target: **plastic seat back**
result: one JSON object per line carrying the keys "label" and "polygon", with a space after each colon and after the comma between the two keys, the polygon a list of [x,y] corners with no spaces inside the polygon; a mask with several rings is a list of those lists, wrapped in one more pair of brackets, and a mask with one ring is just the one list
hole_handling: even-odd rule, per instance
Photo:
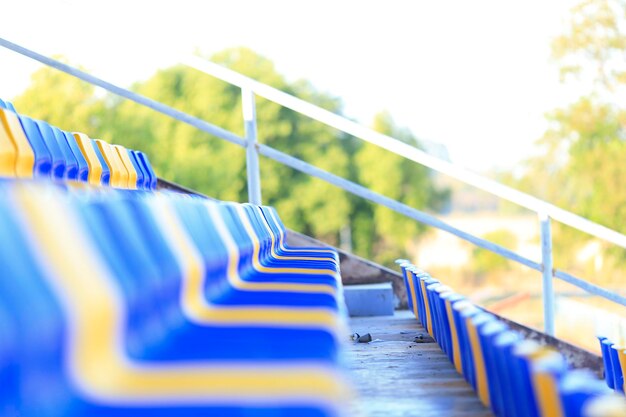
{"label": "plastic seat back", "polygon": [[88,165],[88,182],[92,185],[99,185],[102,183],[103,167],[100,158],[93,147],[91,139],[86,135],[82,133],[74,133],[73,135],[82,154]]}
{"label": "plastic seat back", "polygon": [[[3,125],[4,137],[5,142],[7,137],[12,144],[14,152],[14,160],[13,175],[19,178],[32,178],[35,164],[35,156],[32,148],[27,138],[17,115],[15,112],[7,109],[0,109],[0,123]],[[9,146],[2,146],[8,150]]]}
{"label": "plastic seat back", "polygon": [[44,140],[36,122],[31,118],[24,116],[19,116],[20,122],[29,141],[33,150],[35,158],[34,167],[34,176],[44,178],[52,178],[52,167],[53,161],[51,152]]}

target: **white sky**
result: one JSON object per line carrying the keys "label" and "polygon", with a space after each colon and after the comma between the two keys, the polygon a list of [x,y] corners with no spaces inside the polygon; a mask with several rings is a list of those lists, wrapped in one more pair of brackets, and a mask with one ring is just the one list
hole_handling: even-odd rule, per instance
{"label": "white sky", "polygon": [[[319,88],[343,99],[348,114],[367,124],[378,110],[388,109],[399,122],[411,128],[417,137],[446,144],[453,160],[479,172],[495,167],[513,169],[520,160],[533,152],[533,141],[540,137],[546,126],[544,116],[546,112],[575,98],[577,91],[559,84],[557,68],[549,62],[550,40],[561,32],[572,0],[541,0],[513,1],[506,0],[444,1],[400,0],[235,1],[59,0],[0,0],[0,36],[47,55],[61,54],[99,77],[125,86],[150,76],[158,68],[176,63],[179,57],[191,53],[197,48],[209,53],[233,46],[247,46],[274,60],[279,71],[290,79],[307,78]],[[0,48],[0,98],[13,98],[27,86],[30,74],[40,66],[30,60]]]}

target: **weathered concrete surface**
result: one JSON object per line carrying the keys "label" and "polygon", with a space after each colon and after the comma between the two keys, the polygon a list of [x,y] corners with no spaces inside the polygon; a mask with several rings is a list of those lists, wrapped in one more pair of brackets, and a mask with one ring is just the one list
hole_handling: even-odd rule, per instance
{"label": "weathered concrete surface", "polygon": [[[403,278],[400,273],[340,249],[331,247],[339,253],[342,280],[344,285],[381,283],[386,282],[391,282],[398,304],[394,307],[402,309],[407,308],[407,297],[406,290]],[[287,241],[290,245],[297,246],[330,247],[322,242],[308,236],[290,230],[287,235]]]}
{"label": "weathered concrete surface", "polygon": [[351,330],[362,335],[370,332],[374,341],[370,343],[349,343],[347,357],[351,378],[358,394],[351,408],[349,416],[385,417],[436,416],[483,417],[492,416],[491,412],[483,406],[471,388],[456,371],[445,355],[429,337],[424,338],[430,343],[414,343],[415,337],[420,334],[428,336],[409,311],[396,311],[395,316],[358,318],[352,318],[350,322]]}
{"label": "weathered concrete surface", "polygon": [[351,317],[366,316],[392,316],[394,313],[394,298],[393,289],[391,283],[385,283],[356,285],[348,285],[344,286],[344,297],[346,306]]}

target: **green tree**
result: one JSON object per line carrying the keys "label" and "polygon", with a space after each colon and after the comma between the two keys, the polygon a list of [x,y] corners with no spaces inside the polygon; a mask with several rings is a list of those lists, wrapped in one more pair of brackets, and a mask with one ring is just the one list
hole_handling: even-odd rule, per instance
{"label": "green tree", "polygon": [[[360,183],[379,193],[421,210],[439,208],[446,196],[445,192],[438,191],[434,187],[428,169],[407,159],[370,144],[364,144],[356,154],[357,175]],[[385,207],[378,205],[362,207],[354,218],[364,230],[354,230],[357,246],[364,245],[365,249],[384,263],[388,264],[400,256],[406,256],[407,244],[425,230],[425,226],[413,220],[400,215]],[[408,129],[399,127],[388,112],[381,112],[374,117],[373,129],[417,147],[419,142]],[[367,220],[362,215],[372,219],[373,227],[362,227]],[[367,244],[367,239],[377,243],[372,246]]]}
{"label": "green tree", "polygon": [[[33,73],[29,87],[13,101],[18,111],[50,123],[65,130],[76,131],[94,131],[99,128],[103,108],[102,101],[95,96],[95,89],[93,85],[81,82],[74,77],[62,72],[46,67]],[[61,56],[55,59],[64,60]]]}
{"label": "green tree", "polygon": [[[478,280],[483,280],[487,275],[509,270],[510,262],[502,256],[482,248],[475,247],[472,252],[472,266],[471,270],[476,274]],[[482,238],[505,247],[515,249],[517,242],[515,234],[510,231],[505,229],[501,229],[485,234]]]}
{"label": "green tree", "polygon": [[[526,190],[599,223],[622,232],[626,231],[626,194],[620,191],[626,179],[626,169],[623,162],[626,157],[626,112],[623,99],[626,89],[626,2],[622,0],[583,0],[572,9],[568,26],[564,34],[556,38],[552,46],[553,56],[559,67],[563,82],[574,82],[587,92],[575,102],[548,114],[549,128],[538,143],[545,152],[543,156],[529,161],[527,176],[519,183]],[[589,238],[570,229],[556,225],[555,232],[557,264],[567,266],[571,264],[571,250]],[[624,251],[614,251],[618,258],[626,259]]]}
{"label": "green tree", "polygon": [[[45,67],[34,75],[32,86],[15,101],[22,113],[44,119],[65,129],[83,131],[89,135],[147,152],[159,176],[222,200],[247,201],[245,150],[132,102],[111,96],[96,96],[91,86]],[[426,169],[402,158],[348,136],[338,131],[262,98],[256,98],[259,141],[333,173],[362,183],[382,193],[418,208],[433,207],[441,196],[434,191]],[[288,227],[320,238],[332,244],[338,244],[339,230],[351,227],[354,238],[354,250],[361,255],[387,262],[402,255],[406,244],[423,230],[413,221],[367,203],[329,184],[262,157],[261,170],[263,202],[276,207]],[[240,89],[188,67],[179,65],[157,71],[152,77],[131,86],[134,91],[243,136],[242,110]],[[209,57],[213,61],[341,115],[343,102],[328,94],[319,92],[308,81],[289,82],[277,72],[272,61],[246,48],[233,48]],[[384,113],[376,117],[373,128],[417,146],[416,140],[407,130],[397,127],[389,115]]]}

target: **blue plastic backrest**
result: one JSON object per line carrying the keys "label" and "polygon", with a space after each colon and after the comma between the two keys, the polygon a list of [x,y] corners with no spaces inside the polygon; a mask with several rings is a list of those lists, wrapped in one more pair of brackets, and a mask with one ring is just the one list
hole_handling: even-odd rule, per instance
{"label": "blue plastic backrest", "polygon": [[481,313],[483,311],[474,306],[462,311],[455,311],[455,318],[458,331],[459,331],[461,347],[463,359],[463,367],[464,375],[469,384],[476,390],[476,376],[473,355],[467,327],[467,319],[475,316]]}
{"label": "blue plastic backrest", "polygon": [[512,352],[516,344],[523,338],[519,333],[511,330],[507,330],[497,335],[493,341],[493,353],[497,368],[501,376],[502,384],[500,388],[500,392],[502,400],[504,406],[505,416],[524,417],[529,414],[527,402],[518,398],[525,398],[523,391],[523,387],[515,373],[513,353]]}
{"label": "blue plastic backrest", "polygon": [[18,388],[17,377],[18,373],[17,358],[17,324],[11,313],[1,298],[0,299],[0,386],[4,388],[0,392],[0,409],[7,410],[11,408],[15,408],[16,392]]}
{"label": "blue plastic backrest", "polygon": [[591,399],[611,393],[607,386],[596,378],[594,374],[590,371],[585,369],[570,370],[564,375],[559,384],[559,392],[561,399],[561,403],[563,407],[564,415],[570,417],[582,417],[585,404]]}
{"label": "blue plastic backrest", "polygon": [[605,366],[605,376],[607,384],[611,389],[616,389],[615,382],[613,359],[610,347],[613,343],[607,339],[601,340],[603,355],[603,359]]}
{"label": "blue plastic backrest", "polygon": [[79,147],[77,142],[73,135],[69,132],[64,131],[63,133],[66,141],[76,160],[78,165],[77,180],[84,182],[88,182],[89,168],[88,164]]}
{"label": "blue plastic backrest", "polygon": [[63,132],[57,127],[53,126],[52,130],[61,150],[65,161],[66,170],[65,174],[67,179],[72,180],[78,180],[78,162],[67,141]]}
{"label": "blue plastic backrest", "polygon": [[36,123],[43,138],[44,142],[49,150],[52,158],[52,177],[61,180],[66,178],[66,168],[64,155],[54,134],[52,127],[46,122],[38,120]]}
{"label": "blue plastic backrest", "polygon": [[498,320],[494,320],[482,326],[479,330],[479,336],[487,375],[491,407],[496,415],[505,415],[504,408],[513,406],[510,404],[506,404],[504,386],[508,382],[506,379],[506,373],[501,371],[497,358],[497,353],[494,344],[494,339],[500,334],[508,330],[508,327],[502,322]]}
{"label": "blue plastic backrest", "polygon": [[143,185],[142,189],[146,190],[150,190],[152,180],[151,173],[146,166],[141,155],[139,151],[131,150],[130,152],[132,153],[142,173],[143,177]]}
{"label": "blue plastic backrest", "polygon": [[[415,311],[414,308],[414,304],[413,295],[410,290],[409,281],[409,276],[410,272],[405,268],[409,265],[400,265],[401,267],[403,277],[407,294],[408,295],[407,299],[409,312],[410,311]],[[272,225],[270,223],[270,227],[274,230]]]}
{"label": "blue plastic backrest", "polygon": [[145,189],[145,181],[146,175],[144,170],[142,166],[138,161],[136,155],[133,151],[127,149],[128,154],[131,162],[137,173],[137,184],[136,182],[137,189],[141,190]]}
{"label": "blue plastic backrest", "polygon": [[139,151],[134,151],[138,154],[138,159],[143,165],[145,170],[148,175],[149,179],[149,185],[145,188],[151,190],[155,190],[157,186],[157,177],[147,157],[144,153]]}
{"label": "blue plastic backrest", "polygon": [[20,122],[33,151],[35,156],[34,173],[35,177],[50,177],[52,174],[52,163],[53,161],[51,153],[42,136],[35,121],[25,116],[18,115]]}
{"label": "blue plastic backrest", "polygon": [[618,348],[614,343],[609,346],[609,351],[611,359],[611,363],[613,370],[613,388],[619,392],[623,394],[624,378],[619,358]]}
{"label": "blue plastic backrest", "polygon": [[14,106],[11,102],[7,101],[2,101],[4,100],[0,99],[0,108],[9,110],[14,112],[17,113]]}
{"label": "blue plastic backrest", "polygon": [[[3,385],[1,391],[9,390],[15,387],[15,397],[21,415],[40,415],[42,401],[47,403],[50,407],[61,406],[63,401],[55,402],[56,398],[61,399],[65,393],[60,380],[63,367],[59,365],[63,362],[60,353],[64,338],[62,332],[63,321],[59,307],[50,288],[43,279],[44,275],[39,264],[36,260],[35,251],[27,242],[27,237],[13,217],[11,209],[4,204],[0,204],[0,235],[9,235],[11,239],[0,240],[0,263],[5,274],[13,279],[0,280],[0,296],[16,322],[20,324],[15,349],[17,360],[20,365],[18,379],[15,384]],[[58,397],[51,396],[42,389],[30,389],[26,398],[17,390],[27,387],[55,386],[55,390],[60,390]],[[64,415],[63,410],[57,409],[58,415]]]}
{"label": "blue plastic backrest", "polygon": [[104,158],[97,144],[94,139],[91,139],[91,143],[94,150],[99,160],[102,167],[101,184],[104,185],[110,185],[110,171],[109,167]]}

